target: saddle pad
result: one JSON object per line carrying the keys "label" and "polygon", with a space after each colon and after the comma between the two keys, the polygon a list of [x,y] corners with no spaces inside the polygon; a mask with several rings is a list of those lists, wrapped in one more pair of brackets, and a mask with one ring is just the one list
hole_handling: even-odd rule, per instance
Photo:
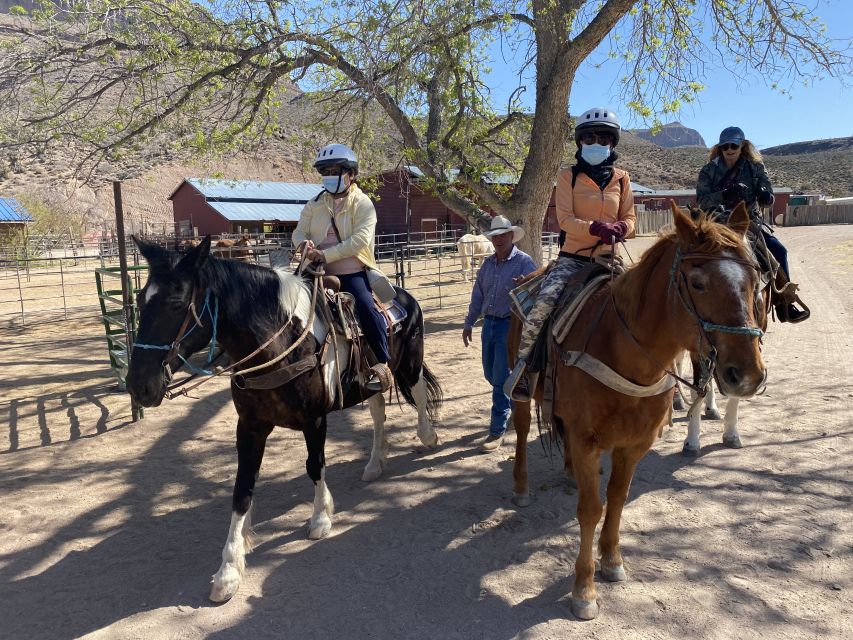
{"label": "saddle pad", "polygon": [[585,284],[576,295],[569,300],[564,306],[557,308],[554,318],[552,328],[552,334],[555,338],[558,344],[562,343],[568,334],[588,299],[611,277],[610,273],[604,273],[594,277]]}

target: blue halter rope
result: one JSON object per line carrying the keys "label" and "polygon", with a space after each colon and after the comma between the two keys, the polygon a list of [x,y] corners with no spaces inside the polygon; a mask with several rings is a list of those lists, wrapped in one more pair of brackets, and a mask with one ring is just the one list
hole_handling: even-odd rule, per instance
{"label": "blue halter rope", "polygon": [[[211,312],[210,301],[210,291],[208,290],[205,295],[204,303],[201,312],[196,318],[194,324],[182,335],[177,336],[173,343],[165,345],[155,345],[135,342],[133,346],[149,350],[158,350],[169,351],[175,348],[175,354],[192,373],[196,375],[212,376],[214,372],[208,369],[201,369],[196,367],[180,354],[177,348],[180,343],[198,327],[201,326],[200,321],[204,316],[206,311],[212,320],[212,336],[209,344],[206,365],[209,366],[213,361],[213,355],[217,337],[218,317],[218,298],[214,296],[213,310]],[[164,365],[169,364],[164,361]]]}

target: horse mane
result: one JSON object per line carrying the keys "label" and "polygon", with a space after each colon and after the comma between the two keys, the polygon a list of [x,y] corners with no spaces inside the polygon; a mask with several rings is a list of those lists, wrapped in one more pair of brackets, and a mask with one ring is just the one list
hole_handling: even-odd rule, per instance
{"label": "horse mane", "polygon": [[275,331],[292,315],[302,315],[309,304],[310,297],[302,280],[294,274],[247,263],[210,256],[201,271],[202,284],[217,296],[221,314],[233,318],[238,318],[259,335],[269,334]]}
{"label": "horse mane", "polygon": [[742,237],[728,226],[714,222],[713,216],[700,211],[697,219],[693,221],[694,228],[690,244],[686,247],[674,228],[661,232],[658,241],[645,252],[641,260],[630,268],[624,275],[616,279],[613,284],[614,295],[618,296],[620,309],[627,319],[637,320],[645,304],[648,289],[652,274],[666,254],[675,246],[680,245],[684,253],[697,253],[718,254],[727,249],[734,249],[743,259],[749,259]]}

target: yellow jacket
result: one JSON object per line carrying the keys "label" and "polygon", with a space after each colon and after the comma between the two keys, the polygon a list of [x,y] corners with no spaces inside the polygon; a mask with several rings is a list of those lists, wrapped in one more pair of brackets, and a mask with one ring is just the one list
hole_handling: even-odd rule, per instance
{"label": "yellow jacket", "polygon": [[[354,184],[349,187],[343,208],[336,218],[335,222],[342,241],[336,245],[324,250],[326,261],[330,263],[345,258],[354,257],[370,268],[379,270],[374,255],[375,232],[377,217],[373,202]],[[317,246],[326,238],[332,215],[332,196],[324,190],[318,199],[309,201],[302,210],[297,226],[292,235],[292,241],[295,246],[306,240],[312,240]]]}
{"label": "yellow jacket", "polygon": [[589,228],[592,221],[615,222],[622,219],[628,226],[626,236],[630,236],[635,228],[636,217],[633,194],[630,187],[629,173],[614,166],[612,178],[603,191],[590,177],[583,173],[578,173],[573,189],[571,168],[561,169],[558,174],[555,199],[557,220],[561,229],[566,232],[566,238],[561,251],[587,256],[597,254],[608,249],[605,245],[600,245],[593,251],[589,250],[597,243],[598,237],[590,235]]}

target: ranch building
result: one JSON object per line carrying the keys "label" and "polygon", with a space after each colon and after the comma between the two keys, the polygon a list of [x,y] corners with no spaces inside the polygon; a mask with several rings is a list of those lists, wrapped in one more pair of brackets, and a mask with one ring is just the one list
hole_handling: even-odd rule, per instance
{"label": "ranch building", "polygon": [[172,203],[176,233],[181,236],[189,236],[252,233],[289,233],[295,228],[304,205],[322,191],[322,186],[318,184],[236,180],[187,178],[168,196]]}
{"label": "ranch building", "polygon": [[17,199],[12,197],[0,197],[0,237],[23,237],[27,235],[27,226],[33,221],[32,217],[29,213]]}

